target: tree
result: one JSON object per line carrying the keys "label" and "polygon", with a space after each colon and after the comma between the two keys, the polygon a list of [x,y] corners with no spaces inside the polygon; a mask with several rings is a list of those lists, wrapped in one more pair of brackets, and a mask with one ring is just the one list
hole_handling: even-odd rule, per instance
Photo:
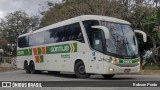
{"label": "tree", "polygon": [[[6,19],[1,19],[0,25],[0,29],[2,33],[2,37],[5,38],[6,41],[7,39],[8,45],[11,45],[9,48],[7,45],[5,48],[5,49],[9,49],[7,50],[11,52],[15,55],[16,53],[16,49],[17,39],[19,35],[26,33],[30,30],[35,29],[37,26],[38,28],[39,22],[39,18],[37,16],[33,16],[31,17],[27,15],[24,11],[16,11],[12,13],[10,13],[4,18]],[[10,48],[11,47],[12,46],[12,48]]]}
{"label": "tree", "polygon": [[[160,9],[159,11],[160,0],[63,0],[63,2],[58,4],[48,3],[49,7],[50,7],[49,10],[45,11],[41,20],[41,26],[43,27],[60,21],[75,17],[81,15],[88,15],[86,14],[99,15],[110,16],[115,17],[129,21],[135,29],[139,29],[147,33],[148,38],[151,40],[149,43],[151,42],[153,50],[152,49],[153,53],[152,56],[155,56],[155,52],[157,51],[157,45],[160,45],[159,41],[160,39],[160,31],[159,27],[160,23]],[[155,59],[155,57],[153,57],[153,61],[159,65],[160,67],[160,64],[158,64],[158,60]]]}
{"label": "tree", "polygon": [[159,15],[160,11],[160,8],[156,8],[153,13],[149,15],[151,16],[148,16],[144,22],[145,23],[142,23],[143,26],[146,33],[148,33],[148,37],[151,39],[153,47],[152,50],[152,58],[157,65],[158,63],[159,68],[160,66],[160,60],[155,57],[157,53],[157,52],[160,47],[159,44],[160,46],[160,41],[159,43],[160,39],[160,18],[159,20],[160,14]]}
{"label": "tree", "polygon": [[43,27],[54,23],[57,22],[71,18],[81,15],[85,15],[89,14],[96,15],[104,15],[120,18],[124,19],[123,18],[123,16],[127,14],[125,13],[128,11],[125,11],[126,9],[123,4],[119,1],[115,0],[63,0],[63,3],[55,4],[51,4],[49,3],[50,8],[49,9],[49,10],[42,14],[44,15],[41,21],[41,26]]}
{"label": "tree", "polygon": [[0,38],[0,49],[4,47],[6,44],[7,46],[7,41],[3,38]]}

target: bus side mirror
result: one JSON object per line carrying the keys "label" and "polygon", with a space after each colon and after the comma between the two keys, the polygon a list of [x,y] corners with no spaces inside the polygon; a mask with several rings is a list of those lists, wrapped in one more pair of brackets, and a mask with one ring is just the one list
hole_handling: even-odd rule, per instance
{"label": "bus side mirror", "polygon": [[135,33],[139,33],[143,35],[143,41],[146,42],[147,42],[147,37],[146,33],[140,30],[134,30]]}
{"label": "bus side mirror", "polygon": [[99,25],[95,26],[90,27],[92,28],[99,29],[103,31],[104,31],[105,37],[105,39],[109,39],[109,31],[107,27],[103,26],[97,26]]}

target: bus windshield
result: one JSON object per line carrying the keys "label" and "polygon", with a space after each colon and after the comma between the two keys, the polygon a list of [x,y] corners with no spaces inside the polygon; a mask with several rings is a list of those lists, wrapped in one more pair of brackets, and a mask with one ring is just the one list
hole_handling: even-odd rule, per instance
{"label": "bus windshield", "polygon": [[110,34],[110,38],[106,40],[107,53],[115,54],[116,55],[126,57],[131,57],[137,55],[138,55],[138,51],[137,40],[133,31],[131,27],[129,26],[131,25],[116,23],[109,22],[103,21],[101,23],[102,25],[107,27],[109,30]]}

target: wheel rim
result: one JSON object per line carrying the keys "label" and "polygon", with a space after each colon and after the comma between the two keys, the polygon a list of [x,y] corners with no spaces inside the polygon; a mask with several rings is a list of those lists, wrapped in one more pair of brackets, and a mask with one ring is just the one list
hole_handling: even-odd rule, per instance
{"label": "wheel rim", "polygon": [[80,66],[78,69],[79,73],[81,74],[85,74],[85,67],[84,66]]}

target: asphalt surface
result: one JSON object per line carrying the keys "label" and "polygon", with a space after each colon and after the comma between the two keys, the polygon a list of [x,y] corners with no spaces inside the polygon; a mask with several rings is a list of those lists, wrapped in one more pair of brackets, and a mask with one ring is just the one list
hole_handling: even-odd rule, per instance
{"label": "asphalt surface", "polygon": [[[0,72],[0,81],[160,81],[160,75],[145,75],[131,74],[120,75],[116,75],[111,79],[106,79],[104,78],[100,75],[91,75],[91,77],[87,79],[82,79],[76,78],[76,76],[72,73],[61,72],[61,74],[57,74],[55,75],[49,74],[46,72],[44,72],[40,74],[26,74],[24,70],[18,70],[14,71]],[[31,90],[49,90],[83,90],[81,89],[86,90],[136,90],[134,89],[141,90],[159,90],[159,87],[131,87],[133,88],[127,87],[53,87],[51,88],[47,87],[45,88],[29,88]],[[0,88],[0,90],[16,90],[14,89],[23,90],[28,90],[28,88],[4,88]],[[90,84],[89,82],[88,84]]]}
{"label": "asphalt surface", "polygon": [[160,81],[160,75],[147,75],[131,74],[119,75],[115,75],[114,77],[110,79],[106,79],[104,78],[100,75],[91,75],[90,78],[86,79],[82,79],[76,78],[76,77],[73,73],[61,72],[61,74],[49,74],[46,72],[44,72],[40,74],[26,74],[24,70],[18,70],[14,71],[10,71],[4,72],[0,72],[0,81],[80,81],[78,80],[83,81],[103,81],[108,80],[117,81],[121,80],[121,81],[125,80],[126,81],[134,81],[132,80],[137,81]]}

